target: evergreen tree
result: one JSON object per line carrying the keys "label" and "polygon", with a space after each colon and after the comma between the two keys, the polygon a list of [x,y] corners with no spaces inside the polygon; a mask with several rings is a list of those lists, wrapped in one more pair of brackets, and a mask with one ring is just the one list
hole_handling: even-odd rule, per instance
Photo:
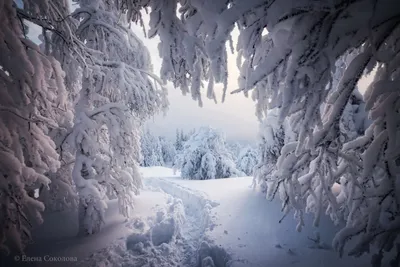
{"label": "evergreen tree", "polygon": [[185,144],[184,150],[179,162],[181,167],[181,175],[183,178],[200,180],[220,178],[224,178],[241,176],[245,176],[243,172],[239,171],[236,167],[231,155],[225,146],[225,141],[223,135],[212,128],[202,127],[191,136]]}
{"label": "evergreen tree", "polygon": [[175,145],[176,151],[182,151],[183,147],[183,140],[181,136],[181,133],[178,128],[176,131],[176,136]]}
{"label": "evergreen tree", "polygon": [[248,146],[244,148],[243,148],[240,153],[236,161],[236,165],[239,170],[243,172],[247,175],[249,176],[253,175],[253,170],[257,163],[258,158],[257,151],[249,146]]}
{"label": "evergreen tree", "polygon": [[242,146],[237,142],[227,142],[226,145],[227,149],[231,152],[232,156],[235,161],[235,163],[238,159],[239,155],[242,150]]}
{"label": "evergreen tree", "polygon": [[171,142],[164,137],[159,137],[160,144],[163,161],[165,166],[172,167],[173,164],[176,156],[176,150],[172,142]]}
{"label": "evergreen tree", "polygon": [[142,159],[141,165],[146,167],[153,166],[164,166],[163,151],[162,145],[159,138],[155,136],[151,133],[149,129],[147,129],[142,135],[141,139],[141,143]]}

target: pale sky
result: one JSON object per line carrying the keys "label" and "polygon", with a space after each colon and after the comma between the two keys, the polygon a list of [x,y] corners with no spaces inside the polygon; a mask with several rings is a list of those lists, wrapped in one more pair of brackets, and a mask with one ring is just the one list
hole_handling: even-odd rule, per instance
{"label": "pale sky", "polygon": [[[174,138],[177,128],[181,128],[186,131],[203,126],[210,126],[219,130],[225,133],[227,139],[240,141],[253,142],[257,142],[258,126],[258,121],[255,115],[255,102],[241,94],[230,95],[230,91],[237,89],[237,80],[239,72],[236,66],[236,54],[230,54],[228,57],[228,70],[229,74],[228,81],[228,92],[224,103],[221,103],[222,89],[222,84],[217,84],[215,87],[218,103],[216,104],[207,98],[205,92],[206,88],[203,89],[203,107],[199,107],[196,101],[192,100],[190,95],[183,96],[179,88],[174,88],[171,83],[167,84],[168,93],[168,97],[170,104],[167,116],[159,115],[149,121],[148,126],[155,134]],[[132,29],[138,37],[140,37],[150,52],[155,74],[159,75],[161,64],[157,46],[159,42],[159,37],[149,39],[144,36],[142,28],[136,25],[132,25]],[[144,23],[146,27],[148,31],[148,16],[144,14]]]}

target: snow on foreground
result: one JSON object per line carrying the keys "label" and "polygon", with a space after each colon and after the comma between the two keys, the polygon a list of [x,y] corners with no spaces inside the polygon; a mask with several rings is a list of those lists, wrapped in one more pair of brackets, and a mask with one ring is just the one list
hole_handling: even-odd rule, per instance
{"label": "snow on foreground", "polygon": [[[255,191],[250,187],[252,179],[248,177],[200,181],[190,180],[183,180],[175,175],[171,169],[160,167],[141,168],[147,190],[161,190],[170,197],[170,203],[178,203],[178,213],[175,204],[154,219],[143,220],[147,230],[141,231],[132,235],[127,238],[126,247],[123,241],[118,243],[91,256],[85,263],[92,266],[197,266],[201,267],[242,266],[333,266],[368,266],[370,260],[366,257],[357,259],[346,257],[340,259],[337,253],[332,250],[330,243],[336,230],[328,219],[321,221],[321,228],[318,233],[311,227],[305,227],[302,233],[295,232],[295,221],[289,216],[279,224],[282,215],[279,202],[268,202],[261,193]],[[312,225],[310,217],[307,225]]]}
{"label": "snow on foreground", "polygon": [[[332,250],[330,243],[336,230],[328,219],[322,221],[318,234],[311,226],[305,227],[301,233],[297,233],[295,229],[296,223],[290,215],[281,223],[278,223],[282,216],[280,202],[268,202],[263,195],[250,187],[252,179],[248,177],[198,181],[192,180],[183,180],[175,175],[171,169],[160,167],[141,168],[144,179],[145,188],[136,200],[136,209],[133,217],[126,222],[119,217],[116,204],[109,209],[106,225],[100,234],[84,238],[62,239],[61,245],[56,242],[51,242],[52,251],[42,249],[42,253],[65,256],[72,255],[78,257],[80,262],[49,264],[47,266],[85,266],[111,267],[124,266],[128,267],[145,266],[219,267],[226,266],[267,266],[276,267],[295,266],[299,267],[318,266],[353,266],[369,266],[369,257],[356,259],[347,257],[340,259],[337,253]],[[48,221],[46,232],[52,231],[60,235],[60,231],[47,227],[52,223]],[[307,218],[306,225],[312,225],[311,219]],[[46,266],[43,262],[36,266]],[[49,247],[49,242],[45,242]]]}

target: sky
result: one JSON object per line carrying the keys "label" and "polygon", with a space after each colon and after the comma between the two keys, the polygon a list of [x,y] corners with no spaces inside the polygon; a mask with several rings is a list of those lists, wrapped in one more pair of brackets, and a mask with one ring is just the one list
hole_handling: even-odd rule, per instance
{"label": "sky", "polygon": [[[218,130],[223,132],[228,140],[233,141],[252,143],[257,142],[258,128],[258,120],[255,114],[255,103],[250,96],[247,98],[242,94],[228,94],[237,88],[237,80],[239,72],[236,66],[236,54],[228,54],[228,92],[224,103],[221,103],[223,86],[220,84],[216,84],[215,89],[217,96],[218,103],[208,99],[204,87],[202,96],[203,102],[203,107],[199,107],[196,101],[192,100],[190,95],[183,96],[179,88],[174,88],[171,83],[167,83],[168,95],[168,99],[170,103],[169,109],[166,115],[158,115],[148,121],[147,125],[152,132],[157,135],[161,135],[174,139],[177,128],[187,131],[204,126],[210,126]],[[132,29],[137,36],[144,42],[150,52],[155,75],[159,75],[161,64],[157,46],[159,42],[159,37],[149,39],[144,36],[143,29],[137,25],[132,25]],[[144,25],[148,25],[148,15],[144,14]]]}

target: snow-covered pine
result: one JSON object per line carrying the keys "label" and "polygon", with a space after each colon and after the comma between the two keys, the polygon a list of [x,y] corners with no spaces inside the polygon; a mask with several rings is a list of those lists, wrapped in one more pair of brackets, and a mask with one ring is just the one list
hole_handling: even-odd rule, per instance
{"label": "snow-covered pine", "polygon": [[176,136],[174,144],[176,152],[175,155],[172,165],[172,166],[175,171],[180,168],[181,168],[182,164],[183,164],[184,150],[185,143],[189,140],[191,136],[195,134],[196,130],[196,128],[188,132],[190,133],[184,134],[183,129],[180,130],[180,132],[178,128],[176,131]]}
{"label": "snow-covered pine", "polygon": [[182,151],[183,149],[183,141],[178,128],[177,130],[176,128],[176,134],[174,146],[175,146],[175,150],[178,152]]}
{"label": "snow-covered pine", "polygon": [[195,130],[195,129],[186,134],[184,133],[183,129],[179,130],[180,129],[176,129],[176,135],[174,144],[175,148],[175,149],[178,153],[182,151],[184,147],[185,142],[189,139],[192,134],[194,134]]}
{"label": "snow-covered pine", "polygon": [[164,166],[164,160],[161,142],[160,143],[160,139],[152,134],[148,128],[147,130],[143,130],[140,140],[141,142],[141,152],[142,156],[141,161],[141,166],[147,167],[152,166]]}
{"label": "snow-covered pine", "polygon": [[254,167],[257,165],[258,157],[257,151],[249,146],[247,146],[241,150],[236,161],[236,165],[239,170],[243,172],[248,176],[252,176]]}
{"label": "snow-covered pine", "polygon": [[[398,237],[398,227],[400,219],[399,204],[399,137],[398,116],[400,95],[395,85],[399,74],[399,36],[400,10],[397,1],[387,0],[324,1],[294,0],[267,1],[261,0],[241,1],[193,0],[179,1],[181,7],[177,11],[178,1],[151,0],[147,1],[126,1],[130,19],[138,20],[140,7],[151,7],[150,36],[158,34],[161,41],[160,54],[163,59],[162,76],[170,80],[186,94],[191,86],[193,98],[200,99],[198,87],[205,79],[209,84],[207,96],[214,97],[213,84],[217,82],[225,82],[227,66],[226,55],[226,46],[236,25],[239,31],[239,37],[236,48],[238,52],[238,65],[240,72],[238,92],[246,93],[253,89],[253,97],[257,102],[257,114],[262,118],[269,109],[280,108],[280,122],[289,117],[296,139],[294,143],[288,143],[283,147],[278,165],[281,170],[276,177],[276,190],[281,189],[287,213],[292,207],[297,210],[296,216],[305,211],[304,199],[297,198],[295,192],[284,190],[287,182],[319,184],[311,190],[313,195],[308,202],[308,210],[316,212],[317,218],[328,205],[328,211],[334,218],[339,205],[329,191],[337,176],[346,175],[350,190],[346,200],[353,210],[346,219],[348,225],[335,239],[335,248],[341,251],[346,240],[354,234],[361,235],[360,247],[356,247],[355,253],[366,251],[373,240],[381,248],[393,249],[392,241]],[[364,96],[372,123],[364,135],[343,145],[333,140],[340,135],[339,126],[340,120],[358,81],[364,73],[370,73],[376,65],[377,69],[374,80]],[[337,86],[332,86],[337,60],[354,51],[355,56],[348,61]],[[384,172],[377,181],[371,173]],[[376,220],[382,216],[386,219],[385,223]],[[357,148],[363,152],[357,160]],[[332,168],[337,169],[339,173],[330,174]],[[364,224],[357,224],[354,220],[360,220]],[[387,239],[389,233],[395,237]]]}
{"label": "snow-covered pine", "polygon": [[[34,193],[37,189],[48,186],[50,180],[46,175],[51,172],[56,172],[60,166],[59,157],[51,135],[60,129],[60,125],[69,120],[68,115],[64,111],[67,101],[67,93],[64,84],[64,73],[58,61],[53,57],[42,52],[39,47],[25,36],[23,19],[32,18],[29,14],[40,6],[45,8],[48,1],[37,1],[24,5],[24,9],[19,9],[12,0],[1,0],[0,5],[0,20],[2,26],[0,30],[0,121],[0,152],[1,156],[0,167],[1,176],[0,183],[0,249],[4,252],[22,253],[25,245],[31,240],[30,228],[42,222],[41,214],[45,208],[44,204],[35,198]],[[61,1],[49,9],[54,12],[66,2]],[[54,13],[49,12],[47,21],[55,20]]]}
{"label": "snow-covered pine", "polygon": [[185,144],[183,153],[180,159],[181,178],[200,180],[245,176],[244,173],[237,169],[230,153],[225,146],[225,139],[223,135],[217,131],[209,127],[201,127],[193,134]]}
{"label": "snow-covered pine", "polygon": [[235,161],[236,162],[239,156],[239,155],[243,149],[243,146],[237,142],[230,141],[232,142],[227,141],[226,144],[227,149],[231,152],[232,156]]}
{"label": "snow-covered pine", "polygon": [[177,153],[174,145],[171,141],[164,137],[160,136],[159,139],[163,161],[165,166],[170,167],[172,167],[173,164]]}
{"label": "snow-covered pine", "polygon": [[[72,175],[79,197],[79,222],[81,234],[91,234],[99,231],[103,221],[104,213],[107,207],[105,201],[106,197],[117,197],[121,214],[129,217],[133,207],[133,195],[138,193],[141,186],[141,179],[138,169],[138,162],[140,158],[140,127],[143,121],[167,106],[166,91],[162,86],[158,86],[159,80],[151,73],[152,69],[149,53],[145,46],[129,29],[125,17],[120,11],[119,1],[104,1],[100,0],[90,1],[83,0],[77,2],[80,6],[72,13],[72,17],[79,21],[79,25],[74,33],[84,45],[89,58],[80,67],[81,89],[75,109],[74,126],[68,134],[66,140],[76,155]],[[65,61],[65,64],[75,64],[78,60]]]}

